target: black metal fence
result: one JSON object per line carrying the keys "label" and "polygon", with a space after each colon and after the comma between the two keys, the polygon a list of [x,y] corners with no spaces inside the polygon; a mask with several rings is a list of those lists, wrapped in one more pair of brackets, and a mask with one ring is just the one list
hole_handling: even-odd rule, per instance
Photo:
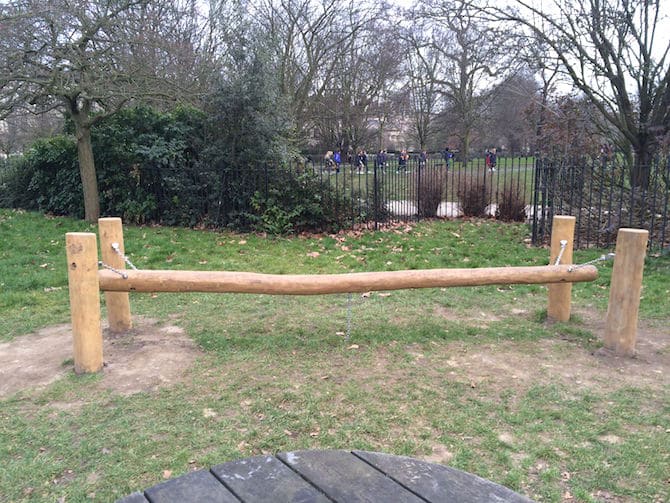
{"label": "black metal fence", "polygon": [[[185,210],[195,223],[216,227],[250,228],[258,223],[258,200],[269,207],[284,194],[293,194],[289,206],[307,199],[329,209],[328,221],[335,227],[354,226],[374,229],[392,222],[409,222],[431,217],[461,218],[463,214],[472,215],[468,199],[472,199],[474,186],[478,216],[509,219],[509,212],[504,211],[512,198],[521,206],[512,216],[530,225],[533,243],[537,245],[549,241],[553,215],[572,215],[576,217],[576,248],[609,247],[615,243],[617,230],[623,226],[649,230],[649,249],[670,250],[670,164],[668,158],[657,158],[647,167],[648,183],[643,186],[633,186],[630,182],[630,169],[622,162],[597,159],[537,159],[533,157],[499,156],[495,166],[489,166],[484,159],[475,159],[465,164],[442,158],[439,153],[423,162],[415,155],[403,166],[392,154],[382,166],[371,156],[367,165],[344,163],[339,166],[310,162],[297,163],[289,168],[266,165],[251,169],[247,167],[213,167],[205,173],[200,170],[190,173],[191,183],[197,189]],[[172,191],[167,174],[165,180],[148,185],[154,199],[174,213],[175,199],[185,200],[186,190],[183,183]],[[18,174],[8,163],[0,162],[0,206],[12,206],[8,182]],[[296,181],[306,172],[311,182],[298,191],[294,190]],[[158,216],[156,221],[169,222],[164,216]],[[312,214],[320,214],[318,207]]]}
{"label": "black metal fence", "polygon": [[630,183],[630,170],[623,162],[597,159],[537,160],[536,165],[531,218],[533,243],[542,243],[550,237],[552,217],[556,215],[571,215],[576,217],[575,244],[576,248],[607,247],[614,245],[618,229],[624,227],[649,230],[649,249],[667,249],[670,244],[670,166],[667,158],[657,157],[651,164],[638,168],[646,171],[648,183],[643,186],[635,186]]}
{"label": "black metal fence", "polygon": [[[495,166],[488,166],[484,159],[475,159],[466,164],[435,158],[422,162],[418,158],[411,158],[406,166],[401,166],[393,156],[381,167],[372,158],[367,166],[344,163],[338,167],[310,163],[300,168],[309,170],[340,193],[347,195],[349,202],[337,210],[345,213],[347,221],[372,228],[391,222],[416,221],[429,216],[462,218],[464,189],[479,179],[485,208],[484,216],[499,218],[501,208],[511,194],[523,201],[522,218],[531,226],[532,242],[537,245],[546,243],[550,238],[553,215],[571,215],[576,217],[575,248],[610,247],[614,245],[618,229],[624,226],[649,230],[649,249],[667,249],[670,245],[670,166],[667,158],[657,158],[647,167],[649,184],[643,187],[631,186],[630,169],[622,162],[604,161],[600,159],[537,159],[533,157],[506,156],[498,158]],[[426,211],[422,198],[431,193],[425,186],[431,184],[441,184],[439,201],[434,212]]]}

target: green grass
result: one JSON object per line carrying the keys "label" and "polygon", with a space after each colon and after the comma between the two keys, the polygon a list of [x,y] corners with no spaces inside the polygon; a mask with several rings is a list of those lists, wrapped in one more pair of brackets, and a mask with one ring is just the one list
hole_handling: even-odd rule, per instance
{"label": "green grass", "polygon": [[[449,453],[448,463],[501,483],[540,501],[562,501],[568,492],[576,501],[601,501],[607,493],[621,501],[669,501],[670,397],[667,387],[593,382],[580,384],[550,376],[532,381],[510,380],[495,367],[475,378],[467,366],[453,366],[484,349],[516,355],[509,366],[522,368],[522,358],[535,357],[548,365],[562,360],[559,351],[591,351],[600,345],[583,317],[602,318],[607,306],[612,263],[602,265],[597,282],[573,285],[575,316],[569,323],[545,324],[546,288],[539,285],[395,291],[386,296],[335,295],[303,297],[221,294],[131,294],[132,313],[182,325],[205,352],[177,384],[128,396],[100,390],[101,376],[75,376],[73,372],[40,391],[26,391],[0,400],[0,501],[109,501],[161,481],[166,470],[175,476],[190,470],[256,454],[310,448],[364,449],[428,457],[437,447]],[[156,227],[125,228],[125,251],[138,267],[153,269],[241,270],[274,273],[330,273],[448,267],[475,267],[547,264],[548,250],[526,246],[527,227],[487,221],[431,222],[380,232],[270,239],[262,236]],[[0,341],[11,341],[46,325],[69,321],[64,242],[64,232],[96,230],[75,220],[0,209]],[[640,313],[644,322],[667,328],[669,257],[648,258]],[[601,255],[602,249],[574,253],[576,263]],[[548,341],[563,341],[551,355],[546,354]],[[351,340],[343,339],[351,309]]]}

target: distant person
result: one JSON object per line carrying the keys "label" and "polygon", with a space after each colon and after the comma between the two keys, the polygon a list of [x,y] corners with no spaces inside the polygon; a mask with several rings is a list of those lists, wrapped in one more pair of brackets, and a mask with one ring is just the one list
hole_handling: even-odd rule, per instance
{"label": "distant person", "polygon": [[367,155],[365,151],[365,150],[360,149],[357,155],[357,161],[356,159],[358,173],[360,174],[363,172],[367,172]]}
{"label": "distant person", "polygon": [[446,170],[450,168],[453,162],[453,153],[448,145],[443,152],[443,157],[445,161]]}
{"label": "distant person", "polygon": [[407,151],[403,149],[400,153],[398,161],[398,167],[397,172],[400,172],[401,170],[406,173],[407,171],[407,164],[409,157]]}
{"label": "distant person", "polygon": [[333,160],[335,167],[336,174],[340,172],[340,166],[342,161],[341,158],[341,153],[339,149],[334,152],[333,156]]}
{"label": "distant person", "polygon": [[491,172],[495,172],[496,170],[497,156],[496,151],[496,147],[492,148],[489,154],[489,158],[490,162],[489,163]]}
{"label": "distant person", "polygon": [[486,149],[485,154],[485,165],[488,170],[491,170],[491,154],[489,149]]}
{"label": "distant person", "polygon": [[333,151],[330,151],[330,150],[325,153],[323,158],[324,160],[325,169],[329,172],[333,169],[334,165],[333,155],[334,155]]}
{"label": "distant person", "polygon": [[420,152],[419,159],[419,168],[422,169],[426,167],[427,161],[427,152],[424,150]]}
{"label": "distant person", "polygon": [[382,149],[380,149],[376,157],[375,164],[376,162],[376,167],[380,169],[383,173],[385,168],[387,158],[386,151]]}

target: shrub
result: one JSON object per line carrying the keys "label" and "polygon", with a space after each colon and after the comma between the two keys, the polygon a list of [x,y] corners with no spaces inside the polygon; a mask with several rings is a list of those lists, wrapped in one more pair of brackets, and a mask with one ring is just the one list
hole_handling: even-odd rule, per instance
{"label": "shrub", "polygon": [[459,186],[457,192],[461,210],[464,216],[469,217],[482,217],[486,216],[486,210],[488,205],[489,187],[489,183],[485,176],[481,174],[473,174],[465,177],[463,181]]}
{"label": "shrub", "polygon": [[19,208],[29,210],[38,210],[36,201],[27,190],[33,175],[33,169],[24,156],[17,156],[4,160],[0,161],[0,208]]}
{"label": "shrub", "polygon": [[442,169],[438,168],[424,168],[417,171],[417,175],[413,180],[413,184],[412,191],[417,202],[418,213],[419,217],[428,218],[437,216],[437,212],[445,191],[445,175]]}
{"label": "shrub", "polygon": [[498,193],[497,201],[498,203],[495,215],[497,219],[509,222],[524,222],[526,218],[526,206],[520,186],[517,182],[511,180],[511,183],[505,185],[502,191]]}
{"label": "shrub", "polygon": [[268,182],[268,188],[264,191],[256,190],[250,203],[253,210],[249,217],[255,230],[275,234],[284,234],[305,231],[337,231],[350,223],[346,209],[351,207],[351,201],[338,193],[326,182],[321,181],[317,176],[311,173],[299,173],[291,169],[274,168]]}

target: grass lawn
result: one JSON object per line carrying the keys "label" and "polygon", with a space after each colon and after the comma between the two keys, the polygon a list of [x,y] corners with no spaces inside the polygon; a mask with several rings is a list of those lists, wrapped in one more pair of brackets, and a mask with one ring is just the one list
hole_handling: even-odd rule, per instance
{"label": "grass lawn", "polygon": [[[0,360],[14,350],[36,348],[23,366],[37,365],[56,353],[54,382],[37,386],[30,380],[0,396],[0,501],[109,501],[191,470],[262,453],[314,448],[362,449],[414,456],[476,473],[540,501],[670,501],[670,441],[670,257],[649,257],[646,262],[637,359],[619,358],[602,351],[600,341],[608,298],[612,263],[603,264],[597,281],[573,286],[573,319],[567,323],[546,323],[547,289],[542,285],[416,290],[304,297],[227,294],[131,294],[131,302],[136,328],[124,337],[105,334],[105,369],[100,375],[74,376],[67,325],[69,315],[64,243],[65,232],[97,230],[84,222],[0,209]],[[479,267],[547,264],[549,251],[527,245],[527,226],[502,224],[491,220],[429,222],[374,232],[283,238],[158,227],[126,227],[125,251],[139,268],[154,269],[235,270],[274,273],[334,273],[450,267]],[[576,251],[575,262],[592,260],[604,250]]]}
{"label": "grass lawn", "polygon": [[[504,190],[512,185],[519,189],[521,196],[528,203],[532,202],[534,178],[534,162],[526,162],[526,158],[504,158],[498,165],[495,172],[490,172],[485,166],[484,161],[479,159],[469,162],[467,167],[463,167],[461,163],[456,163],[450,167],[448,171],[444,170],[444,164],[437,161],[430,161],[428,173],[434,173],[434,169],[446,175],[441,180],[444,185],[443,201],[455,202],[459,200],[458,191],[467,183],[467,179],[473,175],[484,177],[489,187],[488,201],[496,203]],[[421,176],[426,177],[425,169],[420,173],[416,162],[411,162],[406,172],[397,170],[397,165],[394,161],[384,170],[378,170],[376,177],[378,184],[378,197],[385,201],[416,200],[415,189]],[[338,190],[357,197],[373,197],[375,182],[375,174],[371,164],[368,171],[359,173],[357,169],[348,165],[344,165],[338,174],[322,171],[320,176]]]}

